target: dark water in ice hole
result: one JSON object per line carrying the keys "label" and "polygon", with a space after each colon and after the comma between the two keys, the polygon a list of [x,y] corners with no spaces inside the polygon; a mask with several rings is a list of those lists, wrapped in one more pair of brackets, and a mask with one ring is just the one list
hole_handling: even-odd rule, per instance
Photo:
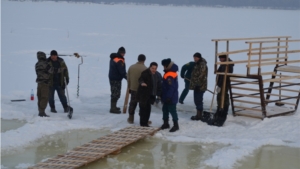
{"label": "dark water in ice hole", "polygon": [[[147,137],[147,138],[140,140],[135,143],[123,148],[120,154],[116,155],[109,155],[108,157],[101,159],[81,168],[83,169],[132,169],[130,168],[139,169],[194,169],[198,168],[207,169],[213,169],[213,167],[205,166],[204,161],[210,158],[215,151],[227,145],[194,143],[175,143],[151,137]],[[4,168],[26,168],[40,162],[45,159],[54,157],[59,154],[63,154],[72,149],[102,136],[109,134],[109,131],[101,130],[91,130],[86,129],[82,130],[74,130],[47,136],[37,141],[33,144],[27,147],[9,152],[1,152],[1,163]],[[296,148],[281,146],[266,146],[254,151],[252,155],[239,162],[234,168],[239,169],[283,169],[300,169],[300,148]],[[3,126],[0,131],[6,131],[20,127],[26,123],[16,120],[1,120]]]}

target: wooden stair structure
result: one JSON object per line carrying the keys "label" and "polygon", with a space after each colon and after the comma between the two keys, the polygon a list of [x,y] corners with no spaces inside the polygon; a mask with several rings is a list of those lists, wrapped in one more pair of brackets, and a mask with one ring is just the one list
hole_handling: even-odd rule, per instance
{"label": "wooden stair structure", "polygon": [[[293,39],[289,36],[277,36],[273,37],[240,38],[222,39],[212,39],[215,44],[215,58],[214,73],[217,75],[223,75],[228,77],[229,82],[227,83],[229,90],[232,111],[233,115],[245,116],[263,119],[266,117],[272,117],[292,113],[296,111],[298,107],[300,95],[300,39]],[[217,72],[217,66],[226,64],[227,68],[229,64],[235,64],[233,73],[221,72]],[[224,62],[218,62],[218,56],[227,54],[227,60]],[[233,47],[238,47],[246,45],[245,49],[233,50],[229,50],[229,44]],[[223,46],[223,51],[219,52],[220,47],[219,42],[226,42],[225,51]],[[228,60],[229,56],[233,61]]]}
{"label": "wooden stair structure", "polygon": [[115,155],[120,153],[122,148],[139,140],[149,135],[154,135],[155,132],[159,130],[159,128],[149,127],[131,126],[120,130],[108,135],[101,137],[90,142],[74,148],[63,155],[58,155],[55,157],[39,163],[34,166],[27,168],[30,169],[76,169],[98,160],[107,156],[111,154]]}

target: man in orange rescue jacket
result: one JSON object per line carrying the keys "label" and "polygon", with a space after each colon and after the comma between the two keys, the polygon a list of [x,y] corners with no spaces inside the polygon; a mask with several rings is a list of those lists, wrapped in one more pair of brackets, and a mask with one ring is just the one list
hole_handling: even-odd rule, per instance
{"label": "man in orange rescue jacket", "polygon": [[121,92],[122,78],[127,79],[127,77],[125,61],[124,57],[126,52],[124,47],[120,47],[117,53],[112,53],[110,56],[111,60],[110,58],[109,77],[110,84],[111,90],[111,104],[110,113],[119,114],[121,113],[120,108],[116,106],[118,99],[120,98]]}

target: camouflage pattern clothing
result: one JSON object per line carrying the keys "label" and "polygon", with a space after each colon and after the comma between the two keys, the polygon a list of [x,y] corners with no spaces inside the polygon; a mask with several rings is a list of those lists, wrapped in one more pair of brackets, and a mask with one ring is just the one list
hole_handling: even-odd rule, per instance
{"label": "camouflage pattern clothing", "polygon": [[49,85],[49,81],[50,74],[52,74],[54,70],[53,67],[50,66],[46,60],[46,54],[43,52],[38,52],[37,55],[38,62],[35,65],[36,76],[37,75],[36,81],[38,84],[37,90],[37,94],[38,102],[37,101],[39,113],[44,113],[47,106],[48,101]]}
{"label": "camouflage pattern clothing", "polygon": [[67,66],[65,62],[62,58],[58,57],[57,56],[57,61],[52,61],[50,56],[47,60],[50,66],[54,68],[54,73],[50,75],[50,77],[49,86],[52,87],[53,85],[57,85],[63,87],[61,88],[65,88],[64,78],[66,78],[67,84],[69,83],[69,75]]}
{"label": "camouflage pattern clothing", "polygon": [[121,94],[121,85],[122,85],[121,81],[116,81],[110,80],[111,94],[111,98],[114,99],[119,99]]}
{"label": "camouflage pattern clothing", "polygon": [[203,92],[207,90],[207,79],[208,71],[206,59],[202,58],[197,62],[196,62],[193,70],[191,75],[190,86],[190,90],[198,90]]}

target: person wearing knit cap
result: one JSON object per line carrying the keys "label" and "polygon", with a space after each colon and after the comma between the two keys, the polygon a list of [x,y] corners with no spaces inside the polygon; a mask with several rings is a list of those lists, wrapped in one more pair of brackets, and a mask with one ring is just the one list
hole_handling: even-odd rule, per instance
{"label": "person wearing knit cap", "polygon": [[207,78],[208,72],[207,63],[205,59],[203,58],[201,54],[197,52],[192,56],[194,57],[195,65],[191,75],[190,84],[190,90],[194,90],[194,104],[195,102],[197,112],[196,115],[191,117],[192,120],[199,120],[204,121],[202,116],[203,110],[203,96],[205,92],[207,89]]}
{"label": "person wearing knit cap", "polygon": [[144,54],[140,54],[138,57],[138,62],[130,66],[128,70],[127,77],[127,85],[129,89],[130,96],[129,109],[128,107],[129,114],[128,112],[129,116],[127,120],[129,122],[127,123],[133,124],[134,122],[135,109],[136,109],[138,103],[136,98],[137,92],[139,85],[139,79],[141,75],[142,72],[147,69],[147,68],[144,63],[146,59],[146,57]]}
{"label": "person wearing knit cap", "polygon": [[169,122],[169,113],[171,114],[174,125],[169,131],[170,132],[174,132],[178,130],[179,130],[178,120],[177,109],[176,111],[176,106],[178,102],[178,79],[177,75],[178,67],[174,62],[173,63],[169,57],[168,59],[164,59],[161,63],[164,67],[164,71],[165,73],[163,77],[162,87],[162,91],[161,100],[163,103],[162,112],[163,110],[163,119],[164,123],[161,127],[162,131],[164,129],[170,128]]}
{"label": "person wearing knit cap", "polygon": [[[206,122],[210,125],[219,126],[217,127],[223,126],[227,118],[228,111],[230,103],[229,98],[228,90],[229,82],[229,77],[226,78],[225,86],[224,99],[223,109],[221,109],[222,99],[223,83],[225,79],[224,80],[224,75],[218,75],[217,82],[217,86],[216,90],[218,94],[217,95],[217,106],[218,104],[217,110],[213,117]],[[229,55],[220,55],[219,57],[219,61],[222,62],[226,62],[227,58],[229,63],[233,61],[227,56]],[[226,72],[226,67],[227,65],[223,64],[225,65],[220,65],[217,71],[218,72]],[[229,73],[233,73],[233,70],[234,64],[228,64],[227,72]]]}
{"label": "person wearing knit cap", "polygon": [[111,102],[110,113],[119,114],[121,113],[120,108],[116,106],[117,104],[118,99],[119,99],[121,94],[121,90],[122,80],[123,78],[127,80],[127,75],[125,61],[124,57],[126,52],[124,47],[120,47],[117,53],[111,53],[110,57],[109,70],[109,77],[111,92]]}
{"label": "person wearing knit cap", "polygon": [[[68,113],[71,107],[68,106],[67,99],[65,93],[65,88],[69,83],[69,75],[67,66],[64,60],[58,56],[58,54],[56,50],[52,50],[50,53],[50,57],[47,60],[50,65],[54,67],[55,70],[62,69],[64,70],[62,71],[58,71],[50,75],[49,90],[49,103],[51,110],[49,110],[53,113],[57,113],[55,106],[55,101],[54,99],[55,95],[55,91],[56,91],[59,97],[59,99],[64,109],[64,113]],[[65,78],[66,80],[66,85],[65,82]]]}

